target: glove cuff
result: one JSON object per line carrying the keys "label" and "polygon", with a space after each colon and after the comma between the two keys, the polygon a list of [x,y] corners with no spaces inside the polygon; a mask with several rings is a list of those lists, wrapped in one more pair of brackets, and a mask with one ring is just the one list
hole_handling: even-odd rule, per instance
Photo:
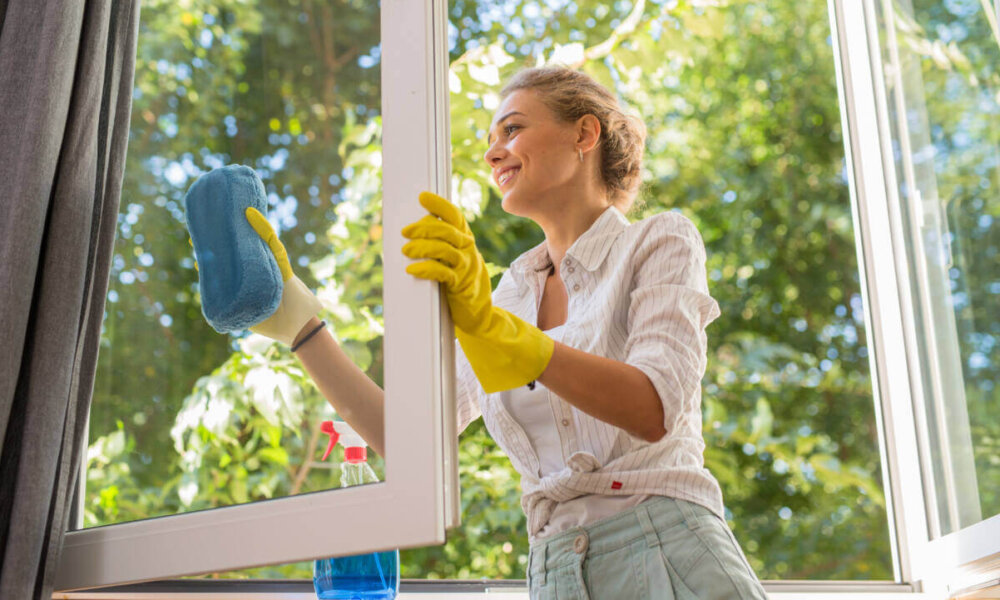
{"label": "glove cuff", "polygon": [[470,364],[485,392],[492,393],[516,388],[536,379],[545,371],[554,351],[555,342],[538,328],[502,309],[494,308],[489,327],[484,332],[472,334],[456,327],[456,335]]}
{"label": "glove cuff", "polygon": [[310,319],[318,314],[322,307],[321,302],[299,278],[294,275],[284,282],[281,302],[276,312],[269,318],[249,329],[254,332],[276,340],[290,346],[294,339]]}

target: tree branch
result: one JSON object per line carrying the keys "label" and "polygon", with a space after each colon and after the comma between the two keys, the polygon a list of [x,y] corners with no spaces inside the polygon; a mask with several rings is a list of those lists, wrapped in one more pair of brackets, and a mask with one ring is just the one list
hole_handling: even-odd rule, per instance
{"label": "tree branch", "polygon": [[570,66],[574,68],[578,68],[588,61],[600,60],[607,56],[615,49],[622,39],[627,37],[634,33],[641,21],[645,5],[645,0],[637,0],[630,14],[615,28],[610,37],[603,42],[585,50],[583,59],[576,64]]}
{"label": "tree branch", "polygon": [[312,433],[306,447],[306,451],[301,465],[295,474],[293,482],[288,495],[291,496],[298,494],[311,468],[311,458],[314,454],[316,450],[321,432],[318,427],[311,427]]}

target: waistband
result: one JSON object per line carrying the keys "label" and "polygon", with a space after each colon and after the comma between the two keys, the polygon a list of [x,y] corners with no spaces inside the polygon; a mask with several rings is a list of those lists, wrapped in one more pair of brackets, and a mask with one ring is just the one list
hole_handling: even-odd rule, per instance
{"label": "waistband", "polygon": [[581,563],[585,558],[617,550],[642,539],[651,547],[657,547],[661,542],[659,535],[677,526],[694,527],[699,516],[704,515],[716,516],[711,510],[691,502],[664,496],[655,496],[629,509],[581,527],[570,528],[551,537],[535,541],[529,548],[528,571],[530,578],[544,585],[546,573],[562,567]]}

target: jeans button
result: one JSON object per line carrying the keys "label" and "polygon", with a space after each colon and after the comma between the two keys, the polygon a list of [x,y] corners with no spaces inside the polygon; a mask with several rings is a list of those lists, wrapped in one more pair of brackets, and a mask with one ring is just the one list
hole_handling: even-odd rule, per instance
{"label": "jeans button", "polygon": [[573,548],[575,552],[579,554],[583,554],[588,549],[589,541],[586,534],[581,534],[576,537],[573,544]]}

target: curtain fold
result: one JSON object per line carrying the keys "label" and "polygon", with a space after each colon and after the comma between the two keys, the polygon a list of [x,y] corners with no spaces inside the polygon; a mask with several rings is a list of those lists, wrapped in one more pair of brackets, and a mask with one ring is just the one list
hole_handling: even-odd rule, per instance
{"label": "curtain fold", "polygon": [[84,437],[94,381],[126,153],[139,19],[139,0],[0,0],[0,203],[0,487],[0,598],[50,598],[64,534],[68,526],[72,495],[86,441]]}

